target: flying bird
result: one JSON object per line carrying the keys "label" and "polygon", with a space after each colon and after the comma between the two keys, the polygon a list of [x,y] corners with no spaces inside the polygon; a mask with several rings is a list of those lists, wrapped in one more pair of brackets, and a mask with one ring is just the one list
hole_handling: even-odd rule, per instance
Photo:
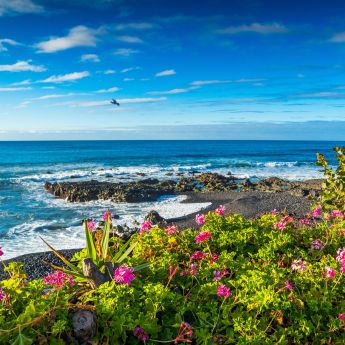
{"label": "flying bird", "polygon": [[114,99],[113,99],[109,102],[114,105],[120,106],[120,104]]}

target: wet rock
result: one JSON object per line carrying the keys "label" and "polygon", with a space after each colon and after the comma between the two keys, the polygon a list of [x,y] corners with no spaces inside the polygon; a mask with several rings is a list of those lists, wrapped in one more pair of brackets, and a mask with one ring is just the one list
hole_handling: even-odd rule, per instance
{"label": "wet rock", "polygon": [[85,310],[79,310],[74,313],[72,318],[73,322],[73,330],[74,336],[80,341],[78,342],[86,343],[91,340],[95,336],[96,332],[96,318],[95,314],[91,311]]}
{"label": "wet rock", "polygon": [[164,226],[168,223],[167,222],[166,219],[159,215],[160,214],[156,211],[152,210],[145,216],[145,221],[150,221],[153,225]]}

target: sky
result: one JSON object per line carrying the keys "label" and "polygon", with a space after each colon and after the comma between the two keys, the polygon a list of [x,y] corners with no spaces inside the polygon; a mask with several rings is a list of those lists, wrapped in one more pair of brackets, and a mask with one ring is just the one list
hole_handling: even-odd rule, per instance
{"label": "sky", "polygon": [[[18,140],[161,139],[250,139],[299,140],[344,140],[345,136],[345,1],[267,0],[174,0],[92,0],[0,0],[0,140]],[[119,101],[120,107],[109,103],[113,98]]]}

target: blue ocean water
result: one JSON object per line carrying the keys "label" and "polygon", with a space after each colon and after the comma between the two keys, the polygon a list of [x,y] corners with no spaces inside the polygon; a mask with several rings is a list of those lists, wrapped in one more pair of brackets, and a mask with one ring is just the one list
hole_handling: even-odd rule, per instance
{"label": "blue ocean water", "polygon": [[181,197],[164,199],[154,203],[136,204],[118,204],[102,201],[74,204],[58,199],[45,192],[43,184],[47,181],[60,181],[93,179],[112,181],[124,181],[142,179],[137,173],[145,173],[148,177],[167,178],[176,178],[179,172],[197,171],[201,172],[210,171],[224,173],[230,172],[240,177],[261,178],[276,176],[292,180],[300,180],[321,177],[315,164],[315,152],[321,152],[332,158],[332,147],[345,144],[337,142],[265,141],[56,141],[48,142],[0,142],[0,246],[4,247],[7,258],[22,254],[46,249],[39,236],[44,237],[58,248],[70,248],[83,246],[83,231],[79,222],[86,217],[99,217],[103,211],[109,209],[121,216],[118,223],[129,223],[135,219],[141,219],[151,209],[156,209],[167,217],[179,216],[200,209],[203,205],[180,206]]}

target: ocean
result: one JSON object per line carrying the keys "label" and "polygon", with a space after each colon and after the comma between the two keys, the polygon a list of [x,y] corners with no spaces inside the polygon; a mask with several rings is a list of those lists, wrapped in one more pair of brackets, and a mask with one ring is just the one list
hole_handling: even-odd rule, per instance
{"label": "ocean", "polygon": [[[345,142],[304,141],[51,141],[41,142],[0,142],[0,244],[5,252],[4,259],[23,254],[47,250],[40,236],[57,248],[79,248],[85,244],[81,220],[87,217],[99,218],[106,209],[120,216],[116,223],[121,224],[126,223],[130,225],[135,220],[141,221],[150,210],[155,209],[164,217],[176,217],[200,210],[209,204],[181,204],[183,196],[167,196],[155,202],[136,204],[118,204],[106,201],[102,201],[73,204],[53,197],[44,190],[44,182],[49,181],[76,181],[93,179],[105,181],[127,181],[148,178],[170,179],[177,178],[177,173],[194,171],[203,172],[209,171],[225,174],[230,172],[239,177],[258,179],[275,176],[291,180],[300,180],[322,177],[315,163],[315,152],[325,153],[334,165],[332,147],[345,145]],[[145,177],[139,176],[138,173],[144,173]]]}

